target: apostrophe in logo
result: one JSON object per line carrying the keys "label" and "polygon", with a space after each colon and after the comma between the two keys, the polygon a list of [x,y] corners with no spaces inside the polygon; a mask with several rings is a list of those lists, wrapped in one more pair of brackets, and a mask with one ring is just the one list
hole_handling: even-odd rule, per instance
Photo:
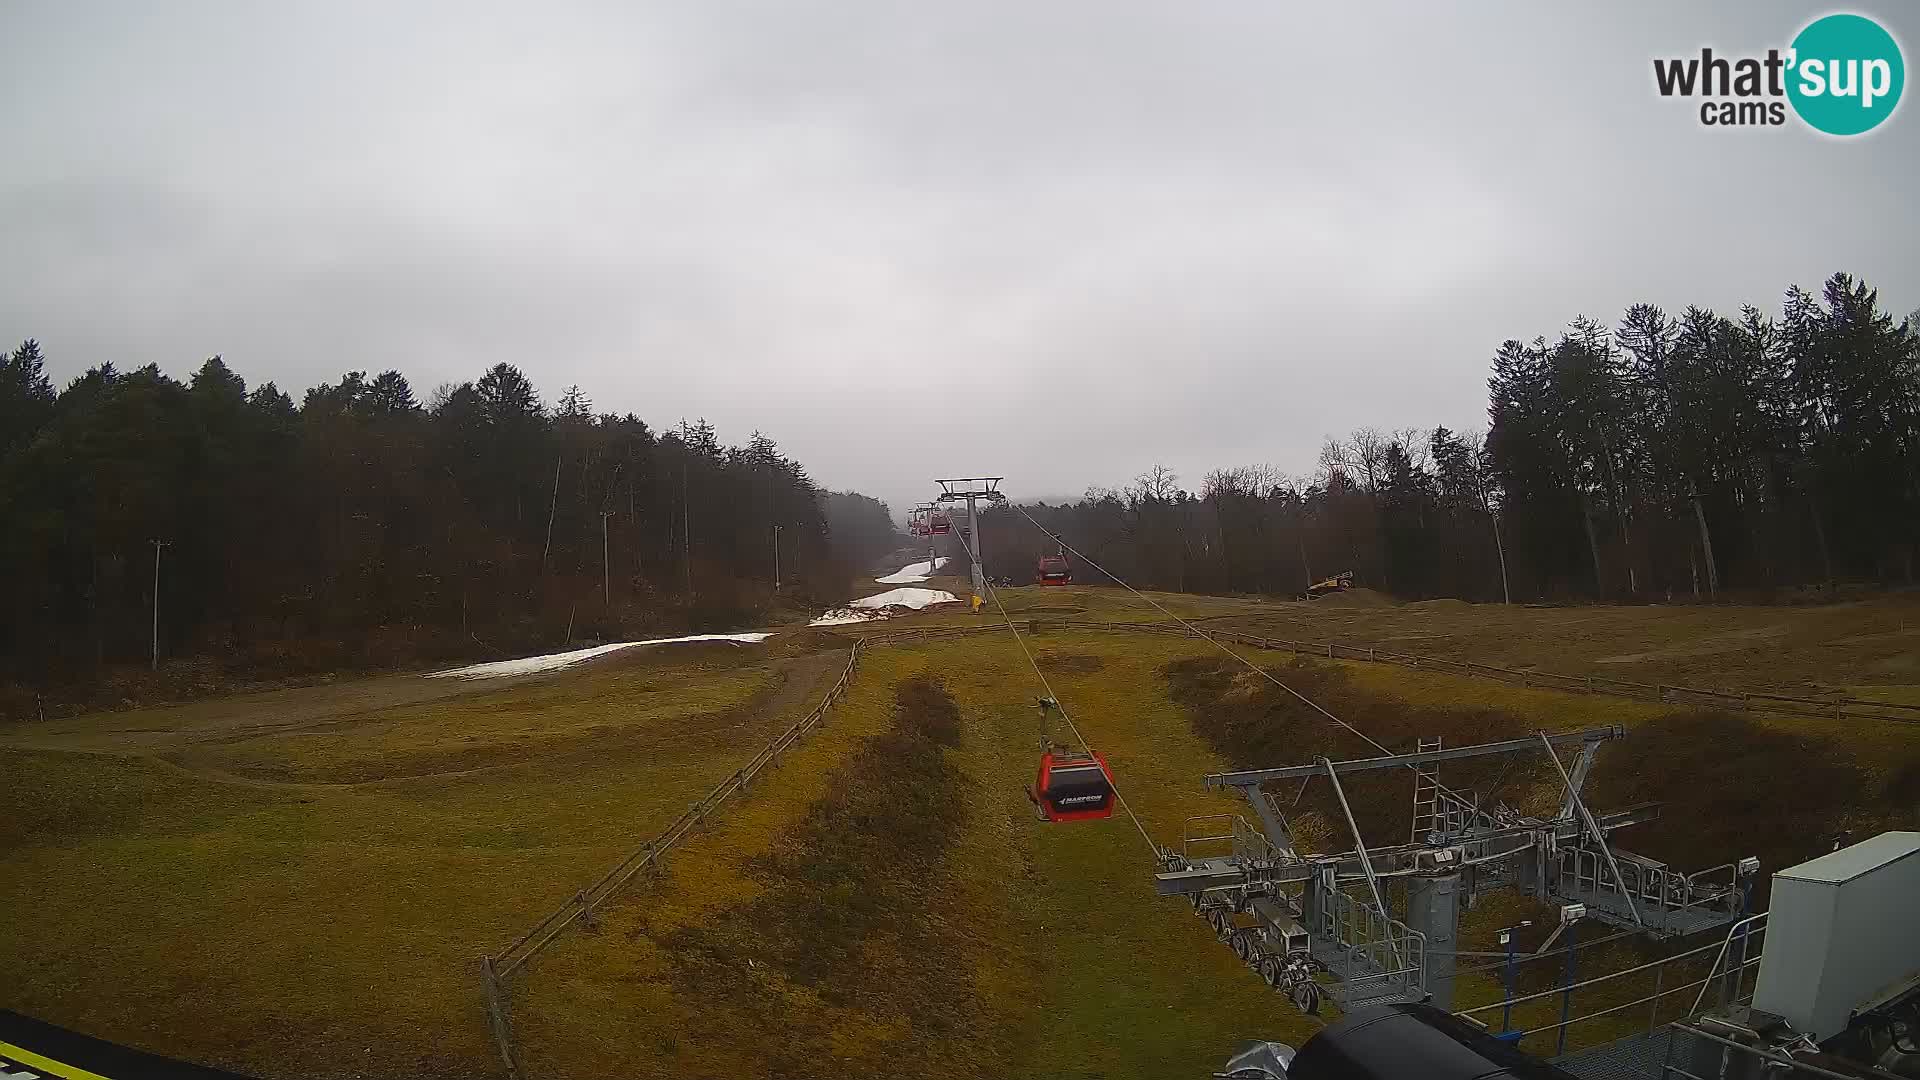
{"label": "apostrophe in logo", "polygon": [[1794,39],[1788,61],[1791,74],[1787,89],[1793,108],[1808,125],[1830,135],[1849,136],[1868,132],[1886,120],[1898,105],[1904,85],[1904,63],[1897,41],[1874,20],[1855,14],[1833,14],[1810,23]]}
{"label": "apostrophe in logo", "polygon": [[1662,97],[1702,98],[1697,114],[1702,125],[1712,127],[1780,126],[1786,123],[1788,105],[1810,127],[1826,134],[1843,137],[1863,134],[1881,125],[1897,108],[1904,86],[1904,62],[1898,43],[1886,29],[1866,16],[1844,13],[1821,17],[1802,28],[1787,48],[1769,48],[1763,56],[1738,57],[1716,56],[1712,47],[1703,47],[1697,57],[1657,58],[1653,61],[1656,88]]}

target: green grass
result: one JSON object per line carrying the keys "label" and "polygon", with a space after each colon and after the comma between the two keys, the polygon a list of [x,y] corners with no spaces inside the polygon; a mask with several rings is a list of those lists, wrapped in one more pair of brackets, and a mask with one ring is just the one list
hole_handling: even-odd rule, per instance
{"label": "green grass", "polygon": [[[922,647],[869,650],[852,693],[817,739],[779,769],[775,785],[731,812],[673,862],[669,873],[620,902],[597,935],[574,937],[538,962],[514,1008],[534,1075],[869,1075],[897,1064],[900,1045],[910,1041],[957,1076],[1158,1077],[1208,1068],[1246,1037],[1300,1038],[1312,1030],[1224,948],[1184,902],[1154,896],[1150,855],[1124,814],[1097,824],[1048,825],[1037,822],[1023,791],[1038,758],[1034,676],[1007,637],[985,637]],[[804,1062],[771,1056],[788,1044],[782,1034],[753,1040],[727,1021],[746,1023],[730,992],[701,993],[677,977],[672,950],[691,933],[717,933],[764,900],[769,883],[759,861],[796,840],[803,821],[831,788],[828,772],[888,724],[896,685],[935,671],[960,707],[962,739],[948,754],[964,775],[965,826],[926,877],[913,912],[940,945],[918,959],[969,982],[944,1032],[902,1031],[895,1009],[826,1006],[809,987],[780,984],[775,1013],[811,1029],[829,1015],[837,1025],[830,1052]],[[1100,666],[1051,662],[1053,686],[1092,742],[1108,754],[1135,811],[1157,839],[1177,840],[1185,816],[1233,809],[1226,797],[1201,791],[1200,776],[1221,766],[1167,696],[1157,668],[1194,643],[1093,634],[1039,638],[1044,659],[1097,654]]]}
{"label": "green grass", "polygon": [[[468,1076],[488,1070],[493,1060],[478,1005],[477,955],[505,944],[744,761],[774,731],[774,718],[683,737],[683,727],[713,720],[692,709],[745,702],[771,678],[766,667],[584,673],[565,680],[364,718],[377,743],[425,746],[479,732],[494,740],[521,741],[507,716],[540,720],[517,765],[353,786],[220,784],[165,760],[141,757],[0,749],[0,918],[23,931],[0,935],[0,1005],[112,1039],[269,1077]],[[632,752],[606,757],[549,726],[559,716],[571,726],[603,724],[634,740]],[[281,741],[289,771],[307,772],[301,739]],[[318,760],[332,769],[340,748],[322,740]]]}
{"label": "green grass", "polygon": [[[424,700],[421,681],[380,680],[15,728],[0,734],[0,918],[27,931],[0,936],[0,1004],[91,1033],[268,1077],[471,1076],[497,1072],[480,1005],[476,957],[509,941],[716,783],[823,692],[840,659],[775,648],[744,666],[734,653],[588,669],[541,681]],[[1114,1078],[1202,1074],[1248,1037],[1301,1041],[1316,1027],[1261,984],[1180,900],[1156,898],[1147,850],[1129,820],[1043,826],[1023,795],[1037,756],[1039,683],[1006,634],[869,649],[850,693],[815,734],[619,898],[596,931],[568,933],[513,983],[512,1012],[532,1077],[858,1075],[879,1070],[907,1043],[958,1075]],[[866,937],[853,969],[888,993],[913,994],[912,963],[941,966],[940,1022],[888,1004],[824,993],[784,967],[748,969],[765,1000],[689,990],[682,951],[691,940],[725,941],[727,960],[756,960],[756,932],[802,941],[829,921],[818,904],[804,920],[733,924],[758,904],[810,898],[780,856],[831,847],[831,834],[809,829],[894,718],[899,685],[937,675],[959,708],[960,741],[937,752],[959,773],[960,827],[893,895],[906,923]],[[1237,614],[1289,636],[1362,640],[1444,655],[1489,649],[1496,659],[1578,672],[1581,657],[1646,653],[1728,685],[1819,669],[1834,683],[1910,695],[1887,651],[1905,647],[1894,601],[1826,609],[1634,609],[1365,608],[1160,596],[1185,617]],[[1052,629],[1032,639],[1053,688],[1092,744],[1108,754],[1127,800],[1156,841],[1176,845],[1189,815],[1240,811],[1243,803],[1200,788],[1203,774],[1232,765],[1230,748],[1204,737],[1164,671],[1174,661],[1218,656],[1200,641]],[[1519,731],[1624,723],[1661,755],[1684,763],[1729,736],[1674,725],[1677,709],[1343,661],[1341,682],[1320,684],[1334,708],[1402,743],[1431,722],[1465,742],[1484,713]],[[1723,755],[1730,770],[1666,778],[1678,833],[1721,844],[1693,821],[1794,781],[1795,754],[1838,755],[1857,780],[1838,821],[1871,828],[1920,774],[1920,728],[1828,719],[1755,716],[1757,758]],[[1116,589],[1006,589],[1017,618],[1161,619]],[[1467,918],[1464,948],[1491,948],[1491,929],[1530,913],[1497,894]],[[993,625],[997,616],[945,610],[884,625]],[[1262,750],[1288,762],[1324,743],[1319,729]],[[1758,657],[1729,635],[1786,623]],[[1463,1002],[1497,997],[1497,972],[1464,981]],[[1828,827],[1824,805],[1778,824],[1787,833]],[[1307,814],[1306,835],[1333,844],[1342,832]],[[1625,1019],[1579,1031],[1594,1039],[1632,1025]],[[1552,1016],[1551,1001],[1521,1010],[1528,1023]],[[787,1024],[771,1038],[753,1039],[751,1023]],[[1601,771],[1595,791],[1633,795]],[[1260,663],[1286,664],[1286,654],[1249,652]],[[775,1059],[805,1045],[807,1063]],[[1236,674],[1239,694],[1261,681]]]}

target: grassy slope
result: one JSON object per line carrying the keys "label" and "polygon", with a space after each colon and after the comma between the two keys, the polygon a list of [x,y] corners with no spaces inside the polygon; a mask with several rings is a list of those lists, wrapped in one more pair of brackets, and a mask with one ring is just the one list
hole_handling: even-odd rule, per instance
{"label": "grassy slope", "polygon": [[[362,718],[371,733],[365,749],[345,738],[317,737],[310,760],[300,739],[274,740],[283,766],[297,774],[371,768],[388,753],[403,776],[417,773],[430,746],[501,744],[525,747],[510,767],[359,785],[216,783],[155,758],[0,750],[0,913],[29,932],[0,935],[0,1004],[99,1035],[268,1076],[467,1075],[488,1067],[491,1051],[477,1017],[476,955],[511,938],[730,771],[770,735],[777,720],[728,713],[769,686],[769,667],[721,665],[707,668],[617,669]],[[695,738],[677,737],[689,711],[737,721]],[[613,757],[599,752],[609,738],[645,750]],[[244,742],[221,747],[222,754],[267,755]]]}
{"label": "grassy slope", "polygon": [[1865,601],[1818,606],[1603,606],[1558,608],[1468,604],[1447,600],[1392,606],[1359,606],[1333,601],[1273,605],[1257,616],[1233,622],[1280,636],[1363,645],[1571,674],[1592,674],[1637,681],[1792,693],[1837,689],[1883,700],[1920,701],[1920,592],[1907,591]]}
{"label": "grassy slope", "polygon": [[[537,685],[370,712],[342,731],[324,716],[250,732],[246,714],[204,728],[127,713],[39,736],[171,756],[172,760],[24,750],[21,728],[0,739],[0,914],[32,933],[0,936],[0,1003],[114,1038],[273,1076],[456,1075],[492,1069],[473,972],[476,953],[505,942],[740,762],[775,726],[731,711],[764,685],[765,670],[725,668],[663,678],[643,670],[589,670]],[[851,694],[820,733],[673,857],[666,876],[631,890],[596,935],[567,935],[516,989],[515,1016],[535,1076],[759,1074],[781,1063],[704,999],[677,987],[665,942],[677,932],[716,924],[764,887],[752,861],[789,840],[840,765],[889,724],[894,685],[928,670],[940,673],[961,707],[964,737],[948,754],[968,778],[966,825],[932,872],[922,910],[948,962],[973,979],[938,1052],[980,1075],[1145,1076],[1184,1074],[1218,1061],[1238,1038],[1303,1038],[1311,1025],[1264,989],[1179,901],[1153,898],[1143,845],[1124,818],[1085,826],[1038,826],[1024,797],[1037,733],[1032,674],[1004,635],[872,650]],[[1885,681],[1884,654],[1821,644],[1866,635],[1879,606],[1719,610],[1667,624],[1670,609],[1497,610],[1389,609],[1374,618],[1429,628],[1424,651],[1499,646],[1553,667],[1634,633],[1673,650],[1700,636],[1738,684],[1769,667],[1822,666],[1839,682]],[[1110,753],[1125,792],[1158,840],[1175,841],[1185,815],[1238,808],[1199,789],[1199,776],[1226,763],[1197,736],[1160,671],[1172,659],[1209,655],[1204,644],[1155,637],[1053,632],[1037,639],[1045,652],[1098,659],[1055,663],[1054,687],[1095,745]],[[1658,721],[1658,708],[1364,664],[1342,664],[1356,696],[1417,706],[1498,708],[1544,728]],[[1866,775],[1858,797],[1877,798],[1889,773],[1914,756],[1913,728],[1767,717],[1765,726],[1844,748]],[[1015,611],[1126,620],[1160,618],[1113,589],[1026,589],[1007,594]],[[901,1032],[807,1000],[806,987],[785,987],[793,1007],[844,1028],[837,1054],[853,1064],[881,1061]],[[1728,622],[1790,623],[1785,660],[1722,650]],[[1337,607],[1280,606],[1283,617],[1320,619],[1297,636],[1356,638]],[[1251,601],[1164,596],[1184,616],[1250,611]],[[1519,910],[1490,904],[1469,919],[1470,947]],[[1570,638],[1563,619],[1617,621],[1612,637]],[[977,617],[945,611],[890,624],[969,623]],[[706,710],[699,733],[671,739],[684,712]],[[1738,770],[1695,785],[1731,787]],[[1462,995],[1495,993],[1485,976]]]}
{"label": "grassy slope", "polygon": [[[941,952],[920,959],[971,978],[961,1013],[930,1050],[962,1076],[1156,1077],[1189,1072],[1252,1033],[1299,1038],[1310,1023],[1286,1010],[1179,901],[1156,898],[1144,844],[1125,817],[1072,827],[1037,823],[1023,793],[1038,754],[1034,679],[1008,638],[991,637],[918,648],[881,648],[869,652],[853,692],[814,742],[780,768],[777,782],[734,810],[675,861],[669,874],[619,905],[598,935],[577,937],[541,960],[515,1010],[535,1075],[868,1075],[893,1062],[900,1035],[885,1008],[831,1010],[818,1002],[819,988],[784,984],[768,991],[796,1023],[837,1022],[836,1061],[772,1060],[783,1041],[753,1038],[744,1017],[719,992],[678,981],[665,946],[688,931],[731,920],[763,887],[755,862],[785,838],[827,788],[828,770],[887,725],[895,684],[925,672],[938,672],[961,707],[964,738],[950,754],[968,779],[966,827],[928,882],[916,916],[946,931]],[[1102,652],[1101,670],[1050,676],[1089,738],[1108,753],[1147,828],[1160,838],[1175,836],[1185,815],[1232,809],[1223,796],[1202,793],[1197,779],[1219,764],[1168,700],[1156,669],[1191,643],[1077,635],[1039,640],[1044,654]]]}

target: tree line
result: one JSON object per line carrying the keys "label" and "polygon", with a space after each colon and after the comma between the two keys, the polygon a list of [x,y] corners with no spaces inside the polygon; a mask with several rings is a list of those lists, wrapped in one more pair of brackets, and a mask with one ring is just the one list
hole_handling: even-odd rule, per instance
{"label": "tree line", "polygon": [[[1868,284],[1836,273],[1817,295],[1791,287],[1777,316],[1745,305],[1735,317],[1692,306],[1675,316],[1651,304],[1635,304],[1610,328],[1592,317],[1576,317],[1557,337],[1505,340],[1492,356],[1487,429],[1477,432],[1364,429],[1327,441],[1313,470],[1296,476],[1264,464],[1214,470],[1192,492],[1157,465],[1122,490],[1092,489],[1077,504],[1025,507],[1043,526],[1136,586],[1185,591],[1289,594],[1333,573],[1353,569],[1361,583],[1404,596],[1524,601],[1760,598],[1832,583],[1912,584],[1920,545],[1920,311],[1897,321]],[[1012,508],[995,508],[981,524],[991,574],[1027,580],[1048,541]]]}
{"label": "tree line", "polygon": [[774,604],[775,543],[787,604],[838,602],[845,576],[833,551],[823,491],[771,439],[756,433],[745,446],[724,446],[704,420],[657,432],[635,416],[599,412],[577,386],[547,406],[523,371],[503,362],[473,381],[439,387],[422,402],[400,372],[351,372],[294,400],[271,382],[252,387],[216,356],[182,383],[150,365],[127,373],[102,363],[55,393],[36,342],[0,354],[0,640],[0,657],[14,680],[50,685],[123,662],[197,654],[265,673],[499,653],[657,629],[721,629],[750,624]]}

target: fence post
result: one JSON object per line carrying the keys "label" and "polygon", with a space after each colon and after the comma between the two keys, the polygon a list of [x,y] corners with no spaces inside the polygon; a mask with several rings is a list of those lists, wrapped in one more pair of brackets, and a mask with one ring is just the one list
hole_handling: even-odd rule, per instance
{"label": "fence post", "polygon": [[486,993],[490,1027],[507,1076],[512,1080],[519,1080],[522,1075],[518,1055],[506,1009],[504,990],[496,973],[492,957],[483,955],[482,960],[483,981]]}
{"label": "fence post", "polygon": [[1335,647],[1333,642],[1329,641],[1327,645],[1327,656],[1329,660],[1334,659],[1334,649]]}

